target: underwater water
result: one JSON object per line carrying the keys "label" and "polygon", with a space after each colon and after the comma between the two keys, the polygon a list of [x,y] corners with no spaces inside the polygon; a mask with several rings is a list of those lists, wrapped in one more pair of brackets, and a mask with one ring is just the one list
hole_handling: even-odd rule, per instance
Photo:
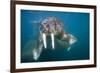
{"label": "underwater water", "polygon": [[[90,25],[89,20],[90,20],[89,17],[89,13],[70,12],[62,12],[46,11],[29,10],[21,10],[21,37],[20,35],[21,39],[21,61],[22,63],[33,62],[37,62],[58,61],[62,61],[66,60],[64,61],[73,60],[85,60],[89,59],[89,23]],[[32,52],[35,45],[35,41],[36,43],[39,36],[39,32],[38,28],[40,24],[40,20],[41,21],[46,17],[50,17],[48,16],[53,16],[59,19],[63,22],[64,26],[64,30],[69,33],[73,35],[77,38],[77,42],[71,46],[71,48],[68,52],[67,48],[64,48],[59,45],[58,45],[56,41],[55,42],[56,47],[55,50],[52,50],[51,47],[51,42],[49,38],[47,41],[47,48],[43,50],[38,60],[35,61],[33,58],[33,52]]]}

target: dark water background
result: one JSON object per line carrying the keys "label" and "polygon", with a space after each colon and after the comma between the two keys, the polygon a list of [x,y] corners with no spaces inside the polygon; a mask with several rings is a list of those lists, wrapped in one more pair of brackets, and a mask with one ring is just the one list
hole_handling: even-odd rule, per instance
{"label": "dark water background", "polygon": [[[65,61],[72,60],[84,60],[89,59],[89,13],[70,12],[61,12],[43,11],[27,10],[21,10],[21,62],[25,63],[27,62],[37,62],[54,61],[62,61],[67,60]],[[49,17],[47,16],[52,16],[56,17],[62,21],[64,25],[64,30],[73,35],[77,38],[77,42],[71,46],[70,52],[69,50],[68,52],[66,47],[66,49],[61,47],[62,46],[57,45],[57,44],[56,42],[56,46],[55,50],[52,50],[50,45],[50,41],[48,39],[48,44],[49,42],[47,49],[44,49],[42,53],[41,54],[41,55],[37,61],[34,60],[33,58],[32,51],[35,44],[33,44],[37,41],[39,32],[38,30],[39,24],[35,23],[40,21],[42,20],[46,17]]]}

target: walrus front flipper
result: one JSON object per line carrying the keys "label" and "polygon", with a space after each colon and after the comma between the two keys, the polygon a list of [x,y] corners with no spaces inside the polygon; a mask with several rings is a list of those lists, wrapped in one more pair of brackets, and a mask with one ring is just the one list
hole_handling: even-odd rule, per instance
{"label": "walrus front flipper", "polygon": [[65,32],[61,38],[57,38],[57,41],[59,44],[60,45],[64,48],[67,48],[68,50],[68,52],[71,48],[72,44],[74,44],[77,40],[74,36],[70,34],[65,34]]}
{"label": "walrus front flipper", "polygon": [[42,38],[41,37],[43,36],[39,36],[39,37],[36,43],[36,47],[34,48],[33,49],[33,58],[34,60],[38,60],[38,59],[40,56],[43,49],[43,45]]}
{"label": "walrus front flipper", "polygon": [[34,60],[37,60],[41,54],[43,45],[42,43],[38,45],[40,46],[38,48],[34,48],[33,51],[33,56]]}

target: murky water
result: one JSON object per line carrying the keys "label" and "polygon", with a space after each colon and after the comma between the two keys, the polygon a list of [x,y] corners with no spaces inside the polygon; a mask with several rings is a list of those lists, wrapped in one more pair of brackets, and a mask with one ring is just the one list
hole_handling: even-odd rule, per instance
{"label": "murky water", "polygon": [[[89,59],[89,14],[87,13],[83,13],[67,12],[59,12],[43,11],[21,10],[21,62],[25,63],[29,62],[37,62],[54,61],[62,61],[67,60],[65,61],[72,60],[84,60]],[[32,52],[35,45],[36,47],[36,43],[39,35],[38,26],[40,25],[36,23],[42,20],[46,17],[50,16],[54,16],[58,18],[63,22],[64,26],[64,30],[67,31],[67,32],[72,34],[78,39],[76,43],[72,45],[70,50],[68,52],[67,48],[65,48],[61,46],[55,41],[55,46],[56,44],[55,50],[52,50],[51,47],[51,42],[49,38],[48,37],[47,45],[47,49],[44,49],[41,54],[41,55],[37,61],[34,60],[33,58],[33,54]]]}

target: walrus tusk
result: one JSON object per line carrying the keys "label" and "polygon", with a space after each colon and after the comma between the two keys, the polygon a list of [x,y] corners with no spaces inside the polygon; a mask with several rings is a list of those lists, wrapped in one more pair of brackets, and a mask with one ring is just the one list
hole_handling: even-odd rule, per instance
{"label": "walrus tusk", "polygon": [[46,49],[47,47],[46,38],[46,34],[45,33],[41,34],[43,35],[43,44]]}
{"label": "walrus tusk", "polygon": [[55,47],[54,40],[54,35],[55,34],[51,33],[51,37],[52,45],[52,49],[56,48]]}

